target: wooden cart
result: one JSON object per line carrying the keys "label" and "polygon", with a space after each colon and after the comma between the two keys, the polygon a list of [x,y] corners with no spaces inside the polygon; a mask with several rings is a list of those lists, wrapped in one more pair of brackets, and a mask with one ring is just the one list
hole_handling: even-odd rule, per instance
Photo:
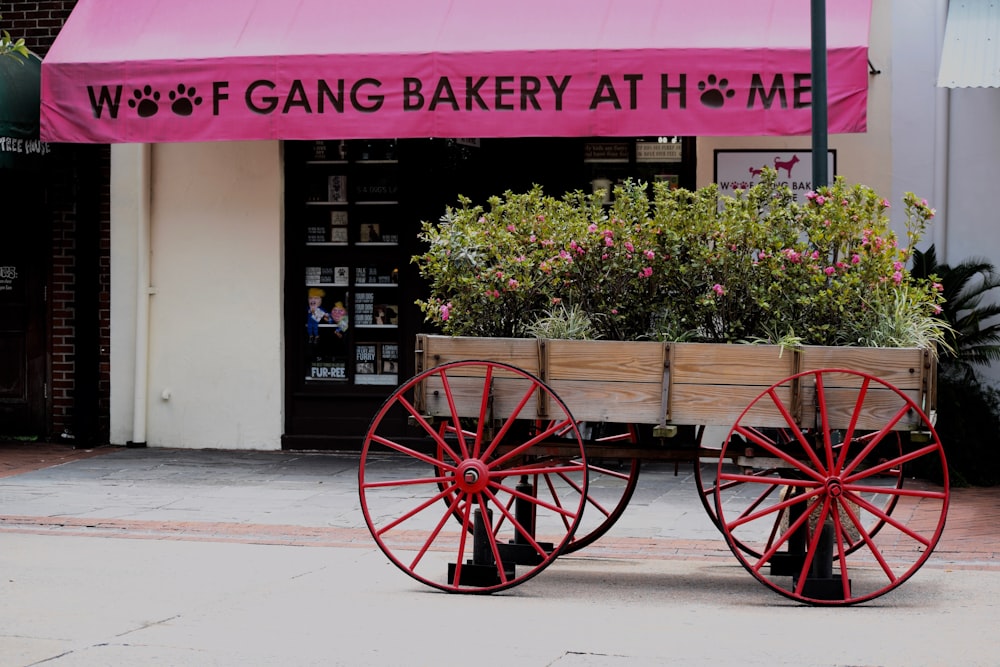
{"label": "wooden cart", "polygon": [[[810,604],[848,605],[884,595],[914,574],[930,555],[943,530],[948,504],[947,464],[933,425],[936,367],[931,350],[808,346],[792,350],[774,346],[454,337],[423,335],[417,337],[417,375],[396,389],[374,417],[364,443],[359,472],[361,506],[374,539],[394,564],[421,582],[449,592],[488,593],[512,587],[539,573],[559,556],[583,548],[604,534],[624,512],[635,488],[642,461],[663,460],[693,464],[703,504],[740,563],[758,580],[782,595]],[[387,435],[401,411],[410,418],[416,438]],[[706,427],[726,435],[713,443],[703,442]],[[913,482],[913,475],[943,480],[943,486]]]}

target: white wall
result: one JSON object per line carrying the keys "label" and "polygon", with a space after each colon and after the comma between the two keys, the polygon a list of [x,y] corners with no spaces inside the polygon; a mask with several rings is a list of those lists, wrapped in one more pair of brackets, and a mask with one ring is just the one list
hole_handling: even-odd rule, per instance
{"label": "white wall", "polygon": [[[151,284],[148,383],[146,442],[149,446],[237,449],[279,449],[282,430],[283,403],[282,346],[283,208],[281,154],[278,141],[198,144],[159,144],[152,147],[151,186]],[[134,327],[134,313],[126,297],[112,309],[113,355],[113,385],[128,386],[112,396],[112,441],[119,444],[130,439],[131,415],[127,405],[134,390],[128,377],[129,329]],[[126,254],[136,234],[129,227],[127,194],[115,191],[112,207],[122,209],[113,220],[112,245],[113,300],[127,296],[129,280],[135,280]],[[113,153],[113,168],[117,158],[126,159],[122,151]]]}

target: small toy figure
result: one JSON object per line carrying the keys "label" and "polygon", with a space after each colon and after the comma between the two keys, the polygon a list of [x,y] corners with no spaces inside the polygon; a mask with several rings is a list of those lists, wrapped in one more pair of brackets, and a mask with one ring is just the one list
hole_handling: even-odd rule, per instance
{"label": "small toy figure", "polygon": [[349,322],[347,312],[342,302],[337,301],[331,309],[328,315],[329,320],[336,325],[334,332],[338,337],[342,337],[347,330]]}
{"label": "small toy figure", "polygon": [[311,288],[308,290],[307,331],[309,343],[314,343],[318,342],[319,334],[319,323],[325,321],[330,321],[330,317],[328,313],[322,309],[322,300],[325,295],[325,291],[319,288]]}

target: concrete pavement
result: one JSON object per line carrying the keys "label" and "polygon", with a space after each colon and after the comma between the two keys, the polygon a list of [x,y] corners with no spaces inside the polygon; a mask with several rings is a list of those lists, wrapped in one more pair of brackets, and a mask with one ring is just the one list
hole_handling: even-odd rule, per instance
{"label": "concrete pavement", "polygon": [[357,456],[346,454],[100,448],[91,452],[31,444],[0,448],[0,665],[436,665],[517,665],[564,667],[683,665],[899,665],[995,665],[1000,646],[993,630],[1000,619],[1000,534],[997,489],[955,489],[947,528],[933,556],[915,577],[883,598],[853,609],[807,609],[777,596],[758,584],[739,566],[701,507],[689,469],[647,465],[630,506],[611,532],[589,548],[561,559],[538,577],[506,593],[487,597],[442,595],[415,582],[387,562],[368,534],[357,502]]}

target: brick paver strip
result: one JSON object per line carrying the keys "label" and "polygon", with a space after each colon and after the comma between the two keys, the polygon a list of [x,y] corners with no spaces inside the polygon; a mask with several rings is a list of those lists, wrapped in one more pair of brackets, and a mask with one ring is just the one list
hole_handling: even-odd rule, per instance
{"label": "brick paver strip", "polygon": [[[373,548],[375,544],[368,530],[364,528],[310,527],[274,524],[220,522],[140,521],[134,520],[0,515],[0,532],[245,543],[302,546]],[[971,569],[1000,570],[1000,488],[959,488],[952,490],[948,518],[942,537],[925,567],[944,569]],[[718,540],[660,539],[606,536],[575,555],[584,557],[647,559],[692,559],[725,562],[736,562],[720,533]],[[42,443],[0,443],[0,478],[111,452],[116,448],[78,449],[62,444]],[[925,530],[938,522],[937,510],[925,511],[919,502],[902,499],[892,514],[910,528]],[[421,532],[409,537],[416,543],[425,537]],[[402,535],[394,539],[406,542],[408,537]],[[912,549],[912,545],[900,545],[904,549]],[[892,546],[886,552],[891,559]]]}

